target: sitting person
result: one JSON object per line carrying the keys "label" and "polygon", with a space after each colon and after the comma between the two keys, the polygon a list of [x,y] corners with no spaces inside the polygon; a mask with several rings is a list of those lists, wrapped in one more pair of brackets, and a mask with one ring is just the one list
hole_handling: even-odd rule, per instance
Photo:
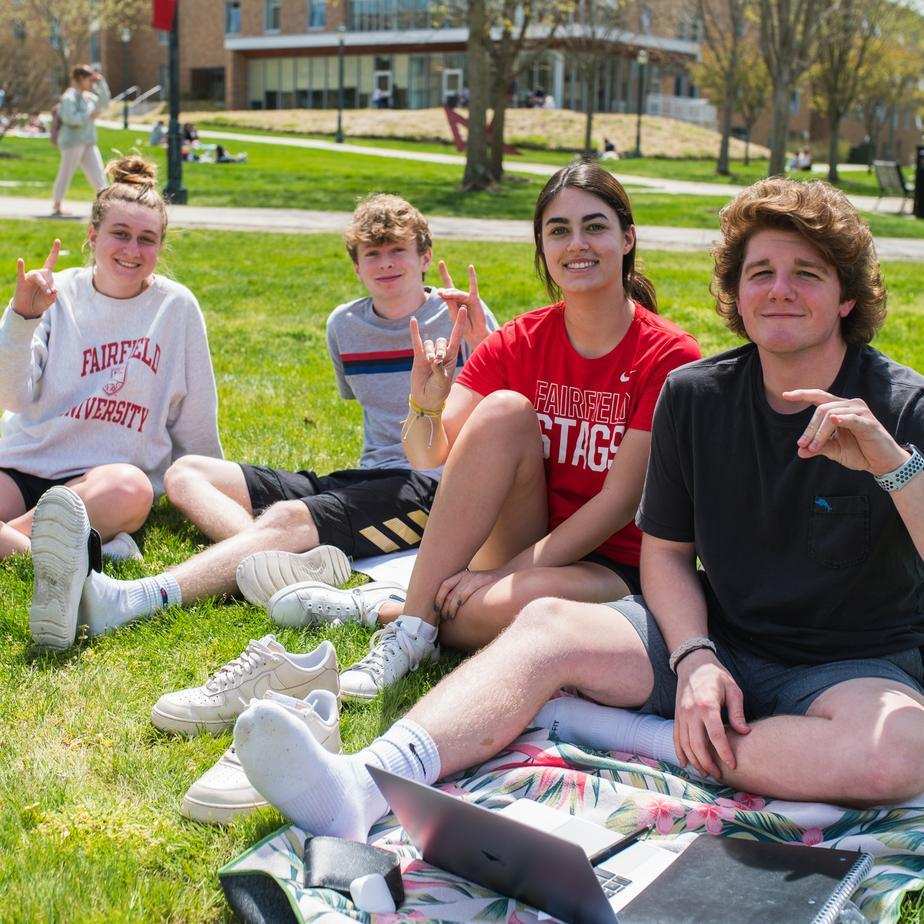
{"label": "sitting person", "polygon": [[599,703],[641,709],[655,726],[638,739],[623,742],[619,726],[635,727],[639,716],[609,709],[612,749],[665,752],[737,790],[781,798],[865,806],[900,803],[924,791],[924,692],[920,646],[924,643],[924,460],[916,445],[924,439],[924,377],[868,346],[885,317],[885,296],[870,232],[844,194],[824,184],[768,179],[745,189],[723,212],[714,283],[719,311],[748,344],[673,372],[668,378],[655,416],[650,463],[637,521],[644,530],[642,577],[645,596],[601,607],[548,598],[529,604],[500,637],[449,675],[382,736],[354,756],[323,752],[303,723],[272,702],[256,702],[239,718],[235,730],[235,751],[253,787],[308,833],[361,839],[388,808],[366,769],[369,763],[427,784],[490,758],[531,725],[549,721],[559,700],[540,707],[563,686]]}
{"label": "sitting person", "polygon": [[[0,406],[11,412],[0,438],[0,557],[33,549],[36,583],[43,591],[32,610],[35,640],[55,646],[68,631],[69,612],[79,599],[83,578],[73,574],[62,584],[59,568],[85,566],[87,549],[72,549],[64,561],[56,538],[58,518],[69,519],[76,530],[97,529],[103,541],[138,529],[146,520],[154,496],[162,492],[164,473],[172,461],[187,453],[221,457],[216,418],[217,399],[204,322],[196,300],[186,287],[155,273],[166,233],[167,211],[157,188],[155,167],[137,157],[123,157],[107,165],[113,183],[95,196],[87,236],[93,264],[54,273],[61,242],[55,241],[43,267],[26,273],[23,259],[18,260],[16,290],[0,322]],[[33,511],[49,487],[68,485],[41,503],[48,529],[33,529]]]}
{"label": "sitting person", "polygon": [[243,163],[247,161],[247,152],[242,152],[234,155],[220,144],[215,145],[215,163]]}
{"label": "sitting person", "polygon": [[[434,498],[440,473],[436,466],[425,472],[409,470],[400,436],[410,383],[412,350],[408,319],[429,338],[448,338],[452,325],[452,306],[423,282],[433,255],[428,223],[416,208],[394,195],[373,195],[358,205],[344,238],[355,272],[369,294],[335,308],[327,322],[327,343],[341,397],[360,401],[364,419],[364,451],[358,468],[319,475],[312,471],[290,472],[196,455],[179,460],[166,474],[167,497],[216,545],[162,574],[133,581],[118,581],[96,571],[77,575],[85,590],[73,603],[69,618],[76,624],[79,603],[80,621],[95,635],[173,604],[187,603],[240,588],[251,602],[264,603],[283,586],[310,578],[343,583],[351,574],[347,556],[364,557],[416,546]],[[497,324],[477,298],[471,305],[466,330],[466,356]],[[62,533],[61,543],[77,557],[82,540],[79,532]]]}
{"label": "sitting person", "polygon": [[619,159],[619,152],[615,142],[608,137],[604,137],[603,142],[603,151],[600,159]]}
{"label": "sitting person", "polygon": [[405,450],[416,469],[447,465],[403,604],[394,600],[395,590],[376,586],[343,591],[316,585],[292,588],[272,601],[270,615],[285,625],[333,617],[388,624],[375,638],[368,656],[341,675],[341,691],[349,697],[370,698],[423,661],[436,657],[437,623],[442,642],[469,652],[488,643],[532,600],[549,595],[600,602],[639,592],[638,564],[641,535],[634,522],[648,457],[652,414],[665,377],[671,369],[700,357],[694,339],[656,313],[652,284],[635,269],[636,233],[628,197],[613,175],[594,164],[582,163],[557,171],[539,195],[534,218],[537,269],[551,293],[562,301],[518,316],[480,345],[453,384],[451,377],[461,333],[456,329],[449,341],[422,342],[416,334]]}
{"label": "sitting person", "polygon": [[148,143],[150,146],[157,147],[166,144],[167,138],[167,131],[163,120],[159,119],[153,126],[149,135]]}

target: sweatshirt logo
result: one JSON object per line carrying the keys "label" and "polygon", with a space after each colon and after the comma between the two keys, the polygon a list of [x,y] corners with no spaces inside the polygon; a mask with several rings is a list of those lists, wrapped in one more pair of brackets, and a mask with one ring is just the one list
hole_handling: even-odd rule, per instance
{"label": "sweatshirt logo", "polygon": [[103,386],[104,393],[111,396],[119,392],[125,383],[127,372],[127,363],[122,363],[112,368],[109,380]]}

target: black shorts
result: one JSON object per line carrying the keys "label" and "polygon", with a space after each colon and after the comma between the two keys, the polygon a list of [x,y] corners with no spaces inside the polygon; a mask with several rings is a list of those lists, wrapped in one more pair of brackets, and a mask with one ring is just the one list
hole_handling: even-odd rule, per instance
{"label": "black shorts", "polygon": [[626,584],[629,589],[629,595],[641,595],[640,573],[639,568],[614,561],[606,556],[598,552],[593,552],[585,556],[581,560],[601,565],[618,575]]}
{"label": "black shorts", "polygon": [[49,479],[8,468],[0,468],[0,472],[4,473],[14,481],[22,496],[26,512],[34,508],[40,498],[49,488],[67,483],[81,477],[80,473],[62,478]]}
{"label": "black shorts", "polygon": [[306,504],[318,531],[320,542],[338,547],[352,558],[361,558],[413,548],[419,545],[438,484],[436,479],[410,469],[349,469],[322,476],[310,471],[291,472],[240,463],[254,513],[258,514],[276,502],[299,499]]}

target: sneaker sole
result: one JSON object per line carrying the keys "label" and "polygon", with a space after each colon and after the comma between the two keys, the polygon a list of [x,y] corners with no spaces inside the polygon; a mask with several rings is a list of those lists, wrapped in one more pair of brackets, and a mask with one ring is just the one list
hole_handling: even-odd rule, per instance
{"label": "sneaker sole", "polygon": [[151,720],[153,725],[162,731],[192,737],[204,732],[216,735],[233,729],[236,717],[226,720],[199,720],[185,719],[162,712],[155,706],[151,713]]}
{"label": "sneaker sole", "polygon": [[319,581],[332,586],[339,586],[348,580],[352,572],[349,559],[340,549],[332,546],[320,546],[307,553],[269,552],[259,552],[249,556],[242,561],[236,571],[236,581],[241,592],[248,601],[257,605],[266,606],[272,596],[280,590],[292,584],[308,581]]}
{"label": "sneaker sole", "polygon": [[56,650],[66,650],[75,644],[81,595],[89,567],[88,541],[90,528],[85,508],[73,492],[66,489],[52,488],[42,496],[36,507],[31,539],[34,570],[34,591],[29,616],[30,632],[36,643],[43,647]]}
{"label": "sneaker sole", "polygon": [[[332,615],[328,612],[312,611],[300,601],[298,591],[309,591],[331,592],[329,583],[311,580],[298,582],[286,586],[272,595],[265,605],[268,614],[273,621],[280,625],[288,627],[306,627],[350,623],[367,624],[351,591],[337,591],[345,602],[341,604],[331,604],[331,607],[340,607],[342,612]],[[371,582],[361,587],[372,590],[385,589],[404,595],[406,591],[401,585],[384,582]],[[290,595],[295,598],[295,614],[291,617],[283,614],[279,605],[282,601],[287,600]],[[318,609],[327,609],[326,605]]]}
{"label": "sneaker sole", "polygon": [[208,803],[185,796],[180,807],[180,814],[187,818],[200,823],[218,825],[226,825],[257,810],[269,806],[268,801],[263,801],[236,806],[221,804]]}

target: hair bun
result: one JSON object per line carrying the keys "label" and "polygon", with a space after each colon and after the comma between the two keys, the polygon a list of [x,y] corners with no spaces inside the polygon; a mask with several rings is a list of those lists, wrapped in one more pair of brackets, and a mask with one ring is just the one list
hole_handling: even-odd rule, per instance
{"label": "hair bun", "polygon": [[154,187],[157,176],[157,168],[155,164],[145,160],[137,155],[128,155],[110,161],[106,166],[106,172],[113,184],[122,184]]}

